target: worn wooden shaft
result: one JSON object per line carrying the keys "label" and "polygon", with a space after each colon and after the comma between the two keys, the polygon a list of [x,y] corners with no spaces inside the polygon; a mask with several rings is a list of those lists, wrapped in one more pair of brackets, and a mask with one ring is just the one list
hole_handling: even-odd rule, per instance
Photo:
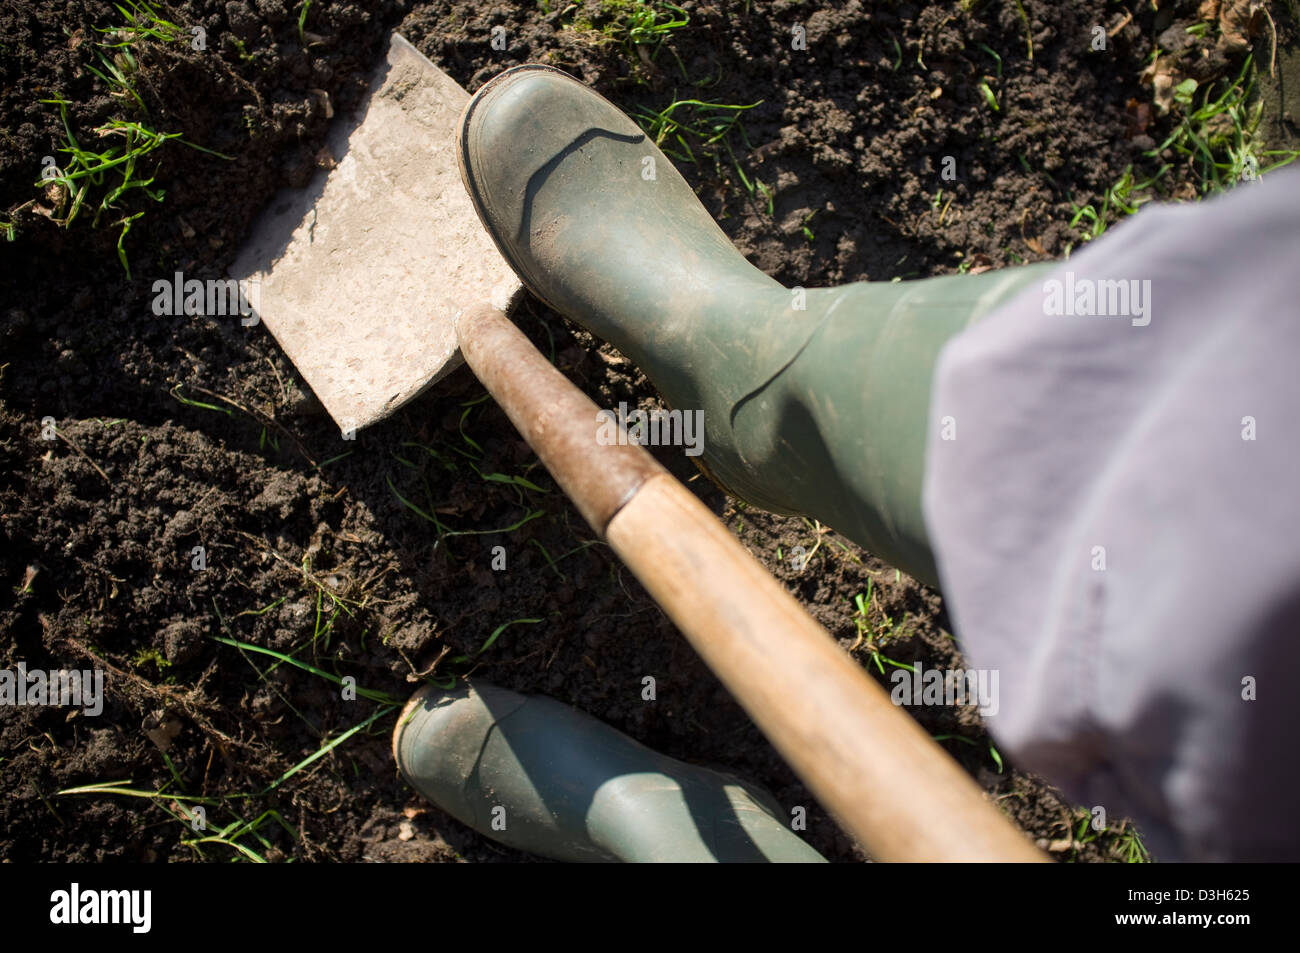
{"label": "worn wooden shaft", "polygon": [[988,800],[964,772],[835,642],[699,501],[639,446],[599,444],[597,407],[543,357],[501,311],[486,305],[468,310],[457,322],[460,346],[468,363],[588,522],[607,541],[823,805],[878,859],[898,861],[1039,861],[1047,859]]}

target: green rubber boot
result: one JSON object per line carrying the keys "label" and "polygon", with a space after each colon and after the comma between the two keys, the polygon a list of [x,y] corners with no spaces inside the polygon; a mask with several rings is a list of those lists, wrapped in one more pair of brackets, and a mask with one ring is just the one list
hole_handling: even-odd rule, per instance
{"label": "green rubber boot", "polygon": [[480,682],[464,683],[449,692],[427,687],[410,699],[392,736],[394,756],[402,776],[424,797],[474,830],[509,846],[556,860],[596,862],[824,862],[823,858],[789,829],[773,799],[754,785],[718,771],[686,764],[657,753],[591,717],[543,696],[527,696]]}
{"label": "green rubber boot", "polygon": [[673,409],[704,411],[703,469],[729,493],[773,512],[813,516],[924,582],[938,581],[922,516],[921,497],[932,372],[940,349],[949,338],[1042,275],[1051,265],[896,283],[859,283],[831,289],[787,289],[748,263],[708,214],[679,173],[634,122],[609,102],[560,70],[529,64],[500,73],[474,95],[462,116],[458,154],[465,185],[488,232],[529,289],[550,306],[611,343],[639,365]]}

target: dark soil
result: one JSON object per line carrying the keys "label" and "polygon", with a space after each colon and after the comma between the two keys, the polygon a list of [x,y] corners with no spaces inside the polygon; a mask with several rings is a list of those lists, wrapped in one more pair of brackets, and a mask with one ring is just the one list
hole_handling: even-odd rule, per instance
{"label": "dark soil", "polygon": [[[238,817],[263,821],[237,840],[271,860],[523,860],[420,802],[397,778],[388,748],[392,712],[283,781],[291,767],[382,708],[308,672],[217,638],[286,653],[374,690],[405,698],[422,679],[474,675],[520,691],[551,694],[680,759],[723,766],[766,785],[785,807],[808,806],[808,840],[831,860],[862,859],[613,555],[598,543],[470,373],[460,370],[392,419],[346,443],[265,331],[224,318],[154,316],[151,283],[160,276],[219,277],[276,189],[303,184],[315,169],[329,113],[354,106],[394,27],[471,91],[505,66],[542,61],[567,69],[628,110],[661,109],[676,97],[755,106],[729,138],[740,172],[719,144],[682,169],[750,260],[783,282],[808,286],[928,275],[1058,257],[1077,241],[1071,206],[1096,200],[1150,144],[1134,137],[1131,102],[1151,99],[1136,78],[1163,23],[1142,3],[1099,53],[1088,47],[1094,25],[1116,26],[1126,12],[1103,0],[1025,0],[1030,36],[1013,3],[683,4],[691,19],[647,62],[618,42],[602,42],[600,4],[311,3],[300,34],[297,5],[285,0],[201,0],[159,7],[174,23],[206,29],[206,50],[148,39],[136,45],[135,85],[147,114],[91,74],[100,28],[123,22],[109,2],[0,4],[0,210],[16,230],[3,249],[0,385],[0,668],[104,668],[109,700],[97,719],[54,707],[0,709],[0,855],[7,859],[148,861],[238,857],[224,844],[185,845],[196,836],[178,817],[174,794],[226,800],[208,807],[209,833]],[[731,505],[680,456],[662,455],[844,645],[856,644],[853,597],[873,585],[879,608],[902,633],[884,654],[941,668],[960,665],[937,595],[814,525]],[[69,123],[84,146],[109,119],[138,118],[231,160],[169,142],[154,155],[161,204],[131,191],[92,228],[90,212],[61,229],[57,194],[32,186],[65,141],[54,94],[70,101]],[[996,762],[974,711],[919,707],[914,713],[1018,823],[1066,859],[1112,859],[1122,839],[1072,842],[1079,814],[1040,781]],[[531,300],[519,323],[601,407],[652,402],[653,391],[628,361]],[[73,785],[126,780],[158,798],[55,794]],[[117,261],[118,221],[139,211],[124,245],[132,276]],[[523,477],[546,492],[481,479],[475,470]],[[801,572],[787,558],[798,545],[815,555]],[[507,28],[508,50],[491,48],[491,27]],[[789,48],[794,25],[806,28],[807,51]],[[656,677],[657,701],[641,700],[643,676]],[[493,546],[505,547],[507,570],[490,569]],[[940,177],[947,156],[955,158],[955,181]],[[854,654],[883,681],[863,645]],[[442,532],[401,500],[440,520]]]}

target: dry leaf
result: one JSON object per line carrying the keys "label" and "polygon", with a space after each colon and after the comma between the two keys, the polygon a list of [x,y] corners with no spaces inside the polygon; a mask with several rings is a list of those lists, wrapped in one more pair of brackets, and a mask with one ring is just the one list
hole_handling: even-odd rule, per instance
{"label": "dry leaf", "polygon": [[1219,15],[1220,38],[1218,46],[1226,52],[1242,52],[1250,48],[1250,41],[1262,26],[1261,4],[1256,0],[1228,0],[1221,4]]}
{"label": "dry leaf", "polygon": [[1175,88],[1186,78],[1173,57],[1159,56],[1143,70],[1139,77],[1141,82],[1151,84],[1153,92],[1153,101],[1160,114],[1168,113],[1175,101],[1174,96]]}
{"label": "dry leaf", "polygon": [[68,194],[66,187],[60,183],[51,181],[46,184],[43,191],[45,198],[50,201],[56,210],[61,210],[66,203]]}
{"label": "dry leaf", "polygon": [[1128,135],[1130,139],[1134,138],[1145,133],[1150,124],[1151,116],[1150,104],[1131,98],[1126,104],[1126,117],[1128,124]]}
{"label": "dry leaf", "polygon": [[174,740],[182,728],[182,722],[175,716],[169,713],[157,713],[146,717],[143,727],[146,735],[164,754],[170,749]]}

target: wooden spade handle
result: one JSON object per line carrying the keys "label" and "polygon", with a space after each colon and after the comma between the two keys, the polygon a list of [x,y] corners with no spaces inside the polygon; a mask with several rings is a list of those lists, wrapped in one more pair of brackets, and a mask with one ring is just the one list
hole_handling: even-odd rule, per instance
{"label": "wooden spade handle", "polygon": [[698,500],[638,445],[602,446],[597,442],[598,408],[542,356],[500,310],[485,304],[465,311],[456,324],[464,358],[596,532],[607,541],[822,804],[879,861],[1041,861],[1047,859],[984,796],[968,776],[834,641]]}

